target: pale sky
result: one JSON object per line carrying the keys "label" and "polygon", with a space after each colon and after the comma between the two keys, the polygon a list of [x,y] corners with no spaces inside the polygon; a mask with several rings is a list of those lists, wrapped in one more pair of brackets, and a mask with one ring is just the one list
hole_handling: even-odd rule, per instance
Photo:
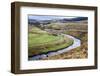
{"label": "pale sky", "polygon": [[47,20],[56,19],[60,19],[67,18],[65,19],[77,18],[75,17],[71,16],[73,17],[65,16],[49,16],[37,15],[30,15],[29,14],[28,19],[32,19],[43,20]]}

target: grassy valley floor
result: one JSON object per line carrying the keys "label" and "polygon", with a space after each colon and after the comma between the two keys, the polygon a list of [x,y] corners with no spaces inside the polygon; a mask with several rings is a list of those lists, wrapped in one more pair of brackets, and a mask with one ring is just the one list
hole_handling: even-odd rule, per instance
{"label": "grassy valley floor", "polygon": [[88,57],[88,49],[87,45],[88,47],[87,40],[87,32],[83,32],[79,31],[81,32],[78,31],[74,32],[76,31],[72,32],[74,31],[68,31],[66,32],[65,33],[65,34],[69,34],[75,37],[80,39],[81,41],[81,46],[71,50],[68,52],[61,54],[49,57],[44,59],[45,60],[50,60],[63,59],[83,59]]}
{"label": "grassy valley floor", "polygon": [[50,51],[57,51],[59,49],[67,47],[73,44],[73,40],[69,38],[65,37],[62,35],[54,35],[42,30],[41,29],[36,27],[31,27],[33,28],[29,29],[28,42],[28,52],[29,56],[32,56],[37,54],[46,53]]}

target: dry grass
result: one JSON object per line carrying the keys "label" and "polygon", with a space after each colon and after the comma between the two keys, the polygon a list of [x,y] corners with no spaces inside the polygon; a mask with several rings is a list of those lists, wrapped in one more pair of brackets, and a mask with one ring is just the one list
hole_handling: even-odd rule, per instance
{"label": "dry grass", "polygon": [[79,37],[81,38],[81,46],[71,50],[68,52],[61,54],[49,57],[43,60],[50,60],[63,59],[84,59],[88,57],[88,50],[87,37],[87,33],[84,33],[83,36]]}
{"label": "dry grass", "polygon": [[83,48],[84,49],[78,50],[76,50],[80,48],[79,47],[77,48],[72,50],[68,52],[62,54],[49,57],[43,60],[50,60],[63,59],[80,59],[87,58],[88,54],[87,55],[87,50]]}

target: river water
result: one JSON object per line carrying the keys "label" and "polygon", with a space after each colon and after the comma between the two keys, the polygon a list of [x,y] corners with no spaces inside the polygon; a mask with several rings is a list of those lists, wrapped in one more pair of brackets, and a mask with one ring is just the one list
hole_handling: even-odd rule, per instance
{"label": "river water", "polygon": [[80,46],[81,46],[81,41],[78,39],[70,35],[62,34],[63,35],[74,40],[73,44],[70,46],[61,50],[59,50],[55,52],[49,52],[46,54],[37,55],[29,58],[29,60],[38,60],[46,58],[52,56],[57,55],[62,53],[67,52],[71,50]]}

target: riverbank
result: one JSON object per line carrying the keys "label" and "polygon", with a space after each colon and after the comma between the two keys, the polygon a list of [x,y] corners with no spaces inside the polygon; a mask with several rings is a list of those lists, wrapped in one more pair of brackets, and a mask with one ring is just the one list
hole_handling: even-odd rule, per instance
{"label": "riverbank", "polygon": [[46,54],[37,55],[29,58],[29,60],[35,60],[44,59],[48,57],[60,54],[67,52],[71,50],[80,46],[81,45],[81,41],[78,39],[70,35],[62,34],[63,35],[69,38],[74,40],[73,44],[70,46],[66,48],[59,50],[55,52],[49,52]]}

